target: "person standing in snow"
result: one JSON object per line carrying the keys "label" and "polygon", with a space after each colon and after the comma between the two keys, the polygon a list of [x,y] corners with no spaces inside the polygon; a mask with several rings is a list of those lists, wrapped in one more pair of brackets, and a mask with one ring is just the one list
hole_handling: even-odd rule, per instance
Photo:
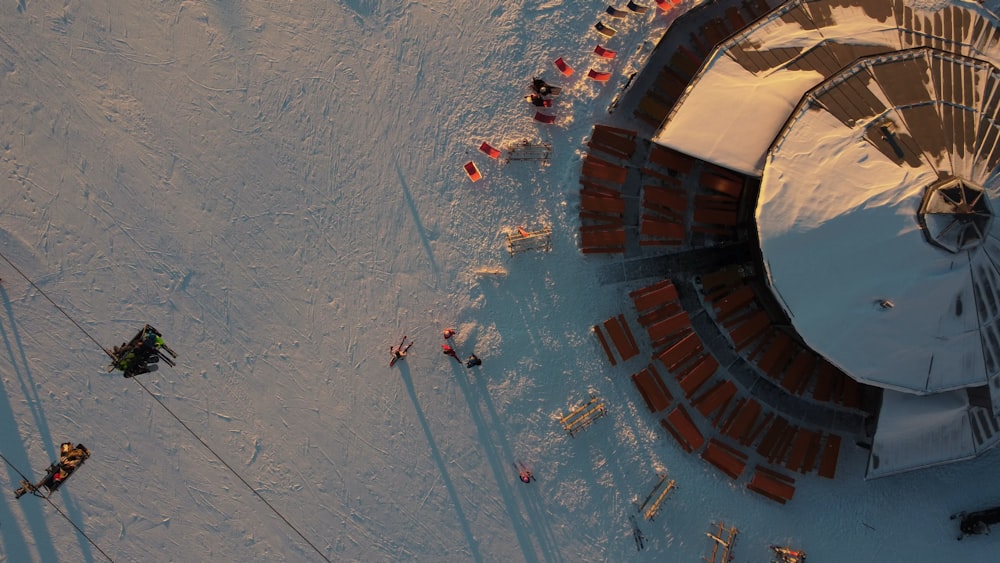
{"label": "person standing in snow", "polygon": [[442,347],[443,354],[450,356],[454,359],[461,364],[462,363],[457,354],[455,350],[450,346],[446,344],[443,344]]}
{"label": "person standing in snow", "polygon": [[445,328],[447,329],[444,329],[442,334],[444,339],[447,340],[454,336],[456,333],[454,329],[450,328]]}
{"label": "person standing in snow", "polygon": [[466,363],[466,367],[469,368],[482,365],[482,361],[474,354],[471,354]]}

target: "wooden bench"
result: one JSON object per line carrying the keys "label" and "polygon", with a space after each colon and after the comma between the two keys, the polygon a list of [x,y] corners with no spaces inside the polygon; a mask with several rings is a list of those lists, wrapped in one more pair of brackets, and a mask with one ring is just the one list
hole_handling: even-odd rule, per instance
{"label": "wooden bench", "polygon": [[636,309],[640,313],[657,308],[663,305],[676,301],[679,297],[675,286],[670,280],[665,280],[656,284],[639,289],[634,291],[629,294],[632,299]]}
{"label": "wooden bench", "polygon": [[619,315],[604,321],[604,328],[610,337],[620,357],[623,362],[639,354],[639,350],[631,331],[623,315]]}
{"label": "wooden bench", "polygon": [[738,479],[744,471],[747,463],[747,455],[744,453],[713,438],[709,440],[708,446],[701,456],[705,460],[733,479]]}
{"label": "wooden bench", "polygon": [[690,172],[695,161],[690,157],[681,153],[658,144],[652,143],[648,161],[659,166],[682,174],[686,174]]}
{"label": "wooden bench", "polygon": [[705,354],[699,358],[688,368],[677,376],[679,383],[685,394],[689,398],[714,375],[719,366],[717,361],[711,354]]}
{"label": "wooden bench", "polygon": [[679,367],[690,361],[704,350],[704,346],[701,340],[696,333],[692,331],[677,342],[660,353],[657,358],[668,371],[673,372]]}
{"label": "wooden bench", "polygon": [[646,403],[651,412],[655,413],[666,409],[671,404],[673,397],[663,382],[660,376],[653,365],[651,365],[637,373],[632,375],[632,379]]}
{"label": "wooden bench", "polygon": [[641,222],[640,229],[640,233],[643,237],[639,241],[640,246],[665,245],[681,245],[686,235],[685,226],[681,223],[674,221],[663,219],[655,219],[644,215]]}
{"label": "wooden bench", "polygon": [[737,390],[735,385],[732,381],[727,379],[719,382],[699,397],[691,402],[703,416],[707,418],[714,412],[720,409],[725,410],[725,408],[735,395]]}
{"label": "wooden bench", "polygon": [[744,402],[740,408],[736,411],[729,424],[721,430],[725,435],[738,441],[744,445],[748,445],[744,440],[750,433],[761,411],[761,406],[759,402],[751,398]]}
{"label": "wooden bench", "polygon": [[799,395],[803,392],[816,366],[816,354],[810,350],[801,349],[789,365],[784,377],[781,382],[781,386],[791,393]]}
{"label": "wooden bench", "polygon": [[794,479],[790,477],[769,469],[762,466],[757,466],[751,481],[747,483],[747,488],[769,499],[779,503],[784,504],[793,498],[795,492]]}
{"label": "wooden bench", "polygon": [[815,433],[801,428],[797,432],[792,442],[791,450],[785,463],[785,467],[790,470],[799,472],[803,469],[811,440]]}
{"label": "wooden bench", "polygon": [[832,434],[828,435],[824,445],[822,458],[819,465],[818,474],[823,477],[831,479],[835,479],[836,468],[838,460],[841,439],[839,435]]}
{"label": "wooden bench", "polygon": [[700,449],[704,444],[704,437],[695,425],[693,421],[684,408],[680,404],[669,414],[660,422],[675,439],[682,448],[689,453]]}
{"label": "wooden bench", "polygon": [[728,178],[706,171],[701,174],[699,181],[701,186],[714,191],[728,196],[735,199],[739,199],[742,194],[743,188],[743,183],[732,179]]}
{"label": "wooden bench", "polygon": [[771,325],[770,319],[766,312],[762,310],[758,310],[738,326],[730,331],[730,335],[734,343],[736,351],[739,352],[751,344],[765,332]]}
{"label": "wooden bench", "polygon": [[609,360],[612,366],[615,366],[617,363],[616,359],[599,325],[593,325],[593,331],[597,337],[601,346]]}
{"label": "wooden bench", "polygon": [[691,329],[690,319],[686,311],[681,311],[680,313],[647,326],[647,331],[649,335],[651,342],[655,344],[666,341]]}
{"label": "wooden bench", "polygon": [[755,300],[755,294],[752,287],[746,284],[742,284],[734,287],[733,291],[721,298],[711,303],[715,311],[717,321],[724,322],[740,312],[751,306]]}

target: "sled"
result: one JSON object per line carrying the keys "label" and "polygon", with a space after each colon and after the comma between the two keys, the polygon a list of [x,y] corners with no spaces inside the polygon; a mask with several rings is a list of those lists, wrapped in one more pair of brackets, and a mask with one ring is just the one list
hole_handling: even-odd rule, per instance
{"label": "sled", "polygon": [[[70,447],[71,443],[63,443],[64,455],[60,460],[51,464],[46,471],[46,475],[37,484],[33,484],[24,479],[20,480],[20,487],[14,491],[17,500],[27,493],[44,498],[47,498],[64,484],[84,463],[90,456],[90,451],[80,443],[74,448]],[[82,450],[82,456],[74,466],[63,465],[65,454],[74,450]],[[61,470],[64,475],[60,480],[55,477]],[[43,493],[42,489],[48,492]]]}

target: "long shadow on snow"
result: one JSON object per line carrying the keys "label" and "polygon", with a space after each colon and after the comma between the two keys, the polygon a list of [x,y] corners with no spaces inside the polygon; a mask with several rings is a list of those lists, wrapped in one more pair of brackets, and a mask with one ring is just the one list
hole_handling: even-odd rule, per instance
{"label": "long shadow on snow", "polygon": [[[20,502],[28,524],[34,536],[40,558],[44,561],[57,561],[58,559],[39,499],[24,497],[19,501],[13,499],[12,490],[4,493],[4,502],[0,503],[0,521],[8,525],[0,525],[0,533],[7,556],[14,560],[31,560],[28,546],[19,527],[12,524],[17,521],[9,503]],[[18,425],[11,407],[10,399],[5,386],[0,386],[0,428],[7,430],[0,433],[0,447],[5,457],[31,480],[36,478],[27,453],[17,431]],[[16,375],[26,399],[32,407],[36,425],[45,427],[43,416],[40,422],[37,397],[32,397],[30,373],[26,374],[27,361],[16,330],[12,328],[20,353],[20,362],[16,358],[9,334],[4,324],[0,321],[0,337],[5,345],[10,367]],[[6,291],[0,285],[0,294],[3,298],[8,319],[13,319],[12,309]],[[7,471],[10,484],[18,484],[22,476],[8,466]],[[51,456],[54,450],[43,434],[42,439],[47,454]],[[28,435],[38,435],[35,431]]]}
{"label": "long shadow on snow", "polygon": [[433,251],[427,236],[411,193],[397,161],[395,163],[397,174],[407,203],[412,215],[422,243],[429,260],[431,268],[435,275],[439,274],[439,268],[435,261]]}
{"label": "long shadow on snow", "polygon": [[[510,464],[515,458],[508,442],[500,431],[505,426],[495,409],[488,393],[485,389],[477,393],[475,388],[468,382],[467,368],[452,364],[453,371],[470,408],[470,414],[476,426],[482,446],[493,471],[506,508],[513,525],[526,561],[538,561],[531,539],[531,532],[536,530],[540,549],[546,561],[562,561],[554,536],[542,515],[537,498],[537,486],[524,487],[523,499],[528,515],[528,523],[523,522],[511,485],[513,479],[518,479],[513,473],[514,469]],[[491,422],[486,421],[477,407],[478,401],[483,404]],[[498,435],[495,441],[491,436],[490,429],[497,429]],[[503,459],[498,458],[497,449],[502,452]],[[515,482],[521,484],[520,479]]]}
{"label": "long shadow on snow", "polygon": [[413,403],[417,417],[424,432],[431,450],[431,455],[438,467],[442,477],[442,481],[451,498],[457,514],[458,519],[470,549],[473,560],[479,562],[483,561],[476,541],[460,503],[459,497],[452,481],[448,473],[446,465],[437,446],[425,415],[417,397],[410,374],[408,365],[404,362],[399,362],[401,378]]}

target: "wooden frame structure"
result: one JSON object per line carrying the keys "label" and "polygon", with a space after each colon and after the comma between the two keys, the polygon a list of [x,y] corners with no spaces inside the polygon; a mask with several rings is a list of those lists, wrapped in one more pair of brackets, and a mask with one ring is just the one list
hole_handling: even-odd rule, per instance
{"label": "wooden frame structure", "polygon": [[506,234],[508,251],[512,256],[530,250],[551,251],[551,227],[546,226],[536,231],[530,231],[520,228]]}
{"label": "wooden frame structure", "polygon": [[560,422],[568,434],[572,437],[578,432],[587,428],[597,420],[606,415],[606,409],[604,403],[597,397],[592,397],[589,401],[573,410],[567,415],[560,418]]}

